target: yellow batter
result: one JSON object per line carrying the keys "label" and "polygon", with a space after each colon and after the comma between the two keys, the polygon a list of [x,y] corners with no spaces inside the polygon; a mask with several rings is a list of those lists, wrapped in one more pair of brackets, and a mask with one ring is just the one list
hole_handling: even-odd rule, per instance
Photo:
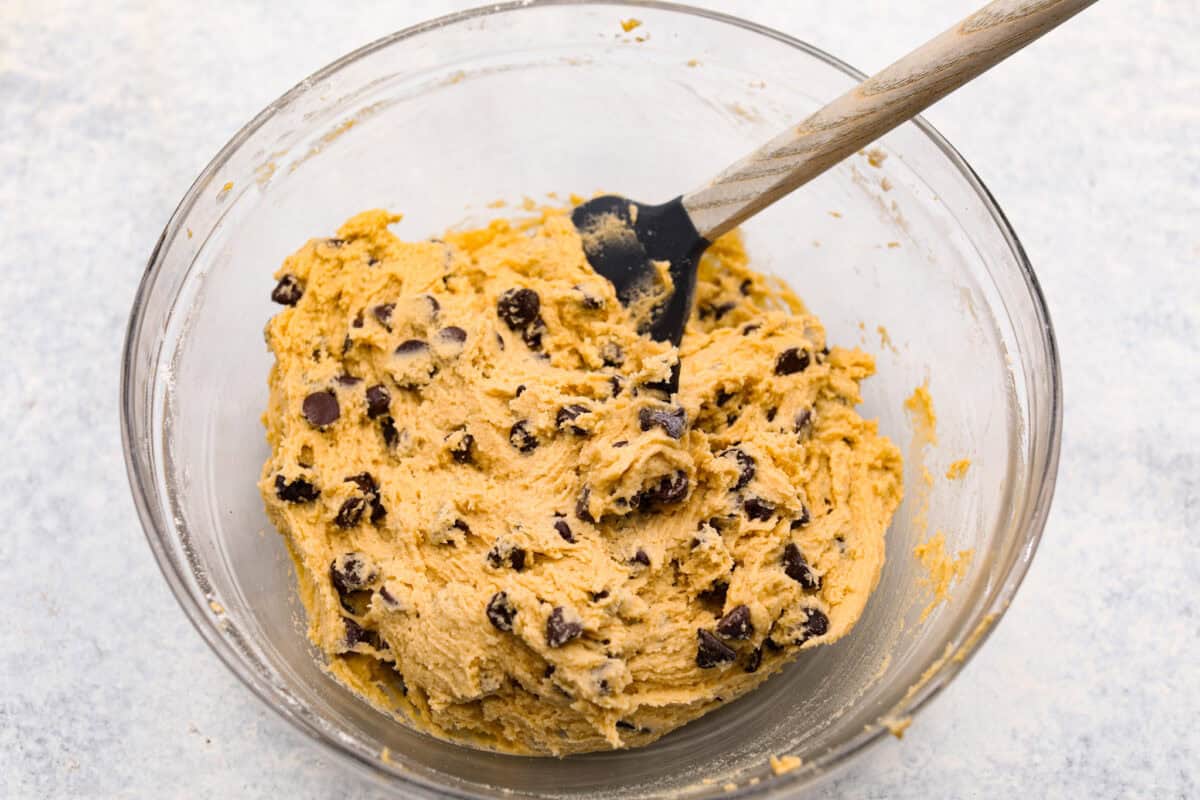
{"label": "yellow batter", "polygon": [[[644,744],[754,688],[803,649],[836,641],[854,626],[881,572],[886,527],[901,498],[901,454],[853,409],[874,360],[859,349],[826,348],[823,327],[789,290],[752,271],[736,235],[717,241],[701,262],[696,312],[679,349],[638,336],[609,284],[591,271],[574,228],[562,211],[408,244],[387,230],[399,217],[371,210],[349,220],[333,239],[313,239],[283,263],[273,298],[285,306],[266,327],[267,344],[276,356],[265,423],[272,452],[259,483],[269,515],[290,545],[314,643],[327,654],[332,673],[378,706],[436,735],[504,751],[555,755]],[[668,377],[677,358],[682,366],[679,392],[670,398],[652,386]]]}

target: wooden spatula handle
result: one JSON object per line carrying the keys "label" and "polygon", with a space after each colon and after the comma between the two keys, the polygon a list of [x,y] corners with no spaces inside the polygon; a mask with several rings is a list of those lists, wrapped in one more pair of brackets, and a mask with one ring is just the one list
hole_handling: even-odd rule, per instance
{"label": "wooden spatula handle", "polygon": [[715,177],[709,184],[683,197],[683,203],[701,236],[710,241],[845,158],[1092,4],[1096,0],[996,0],[860,84]]}

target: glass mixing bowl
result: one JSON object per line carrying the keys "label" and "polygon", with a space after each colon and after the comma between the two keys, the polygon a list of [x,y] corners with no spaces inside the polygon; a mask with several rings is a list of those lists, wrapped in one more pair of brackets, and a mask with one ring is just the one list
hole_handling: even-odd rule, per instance
{"label": "glass mixing bowl", "polygon": [[[1057,462],[1061,416],[1059,371],[1051,325],[1036,280],[1013,231],[973,171],[942,137],[918,119],[881,139],[878,150],[852,158],[749,222],[743,230],[756,265],[789,281],[823,320],[834,343],[865,346],[878,356],[878,375],[865,382],[863,411],[906,450],[906,499],[889,530],[883,578],[855,631],[836,645],[812,650],[750,695],[642,749],[561,759],[528,759],[468,749],[412,731],[359,700],[323,671],[319,655],[308,643],[285,544],[269,527],[255,483],[268,450],[261,426],[270,360],[262,339],[275,266],[309,237],[330,234],[349,215],[374,206],[403,212],[398,234],[416,239],[513,210],[523,199],[607,190],[654,202],[682,193],[861,79],[861,73],[800,41],[735,18],[664,4],[516,3],[450,16],[386,37],[321,70],[264,110],[221,150],[184,197],[156,247],[133,306],[123,365],[123,437],[132,490],[150,544],[181,606],[213,650],[254,693],[321,746],[413,795],[542,797],[693,797],[786,794],[810,783],[904,720],[949,681],[1009,602],[1031,560],[1048,511]],[[975,555],[947,601],[921,621],[929,593],[913,546],[941,530],[950,552],[971,548]],[[926,380],[936,405],[938,445],[921,448],[901,403]],[[784,753],[801,757],[801,767],[775,776],[767,758]],[[973,465],[960,481],[943,478],[949,463],[964,457]],[[619,23],[630,16],[644,23],[627,33]],[[497,198],[511,201],[507,211],[488,207]]]}

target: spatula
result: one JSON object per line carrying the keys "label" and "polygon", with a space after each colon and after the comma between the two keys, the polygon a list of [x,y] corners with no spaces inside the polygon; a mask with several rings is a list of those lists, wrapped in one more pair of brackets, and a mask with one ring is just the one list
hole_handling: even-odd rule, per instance
{"label": "spatula", "polygon": [[590,266],[613,283],[619,298],[627,306],[648,294],[659,280],[654,262],[668,262],[673,289],[667,297],[658,299],[642,326],[643,332],[658,340],[679,344],[692,308],[699,258],[712,241],[922,110],[1092,4],[1096,0],[996,0],[785,131],[696,190],[656,206],[613,195],[599,196],[575,208],[571,217],[582,238]]}

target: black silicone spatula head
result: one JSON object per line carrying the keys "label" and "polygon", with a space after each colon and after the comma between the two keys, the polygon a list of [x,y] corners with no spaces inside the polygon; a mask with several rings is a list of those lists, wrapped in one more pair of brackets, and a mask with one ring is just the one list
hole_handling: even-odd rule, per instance
{"label": "black silicone spatula head", "polygon": [[586,255],[591,266],[612,283],[622,304],[628,306],[653,289],[651,283],[658,274],[653,262],[667,262],[673,289],[642,323],[643,332],[657,340],[679,344],[691,310],[695,288],[697,263],[709,242],[698,233],[679,197],[662,205],[648,205],[617,196],[607,195],[592,199],[574,209],[572,219],[583,240]]}

